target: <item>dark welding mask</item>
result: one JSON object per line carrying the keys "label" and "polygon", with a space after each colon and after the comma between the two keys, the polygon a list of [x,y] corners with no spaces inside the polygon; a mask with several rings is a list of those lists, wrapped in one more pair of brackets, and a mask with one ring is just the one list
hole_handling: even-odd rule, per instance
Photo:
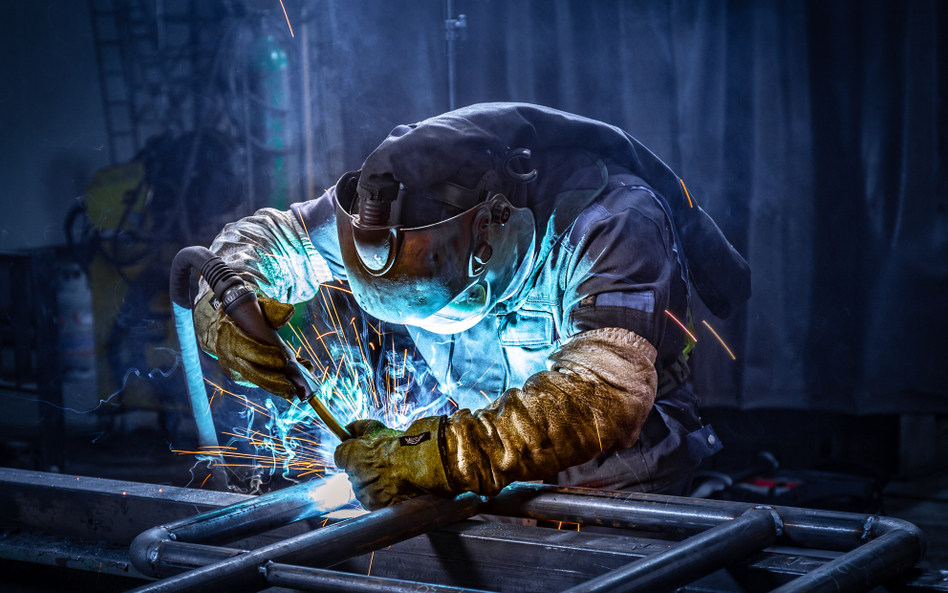
{"label": "dark welding mask", "polygon": [[475,325],[500,301],[512,296],[524,282],[532,261],[535,232],[534,216],[529,209],[514,207],[503,193],[499,175],[490,169],[474,189],[443,181],[421,190],[408,190],[390,175],[374,187],[360,182],[360,172],[346,173],[335,187],[337,229],[342,258],[354,296],[363,310],[381,320],[415,326],[441,334],[461,332]]}

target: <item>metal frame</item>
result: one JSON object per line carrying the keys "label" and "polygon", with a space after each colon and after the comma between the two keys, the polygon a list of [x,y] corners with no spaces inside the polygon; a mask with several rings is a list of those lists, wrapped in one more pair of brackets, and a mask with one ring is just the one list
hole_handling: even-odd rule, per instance
{"label": "metal frame", "polygon": [[[130,557],[138,570],[160,578],[183,569],[187,571],[135,590],[141,592],[176,592],[210,590],[261,590],[272,585],[287,584],[308,590],[322,590],[330,576],[339,591],[375,591],[381,584],[366,577],[317,570],[451,524],[479,513],[692,536],[669,549],[634,561],[567,590],[571,593],[617,591],[671,591],[776,544],[847,552],[820,568],[777,589],[781,593],[812,591],[865,591],[913,567],[925,555],[925,537],[915,525],[894,518],[783,507],[764,507],[745,504],[632,493],[596,491],[517,483],[490,500],[468,492],[453,499],[424,496],[247,552],[197,544],[245,535],[280,523],[269,519],[278,516],[305,518],[306,493],[313,487],[308,483],[255,500],[252,507],[245,503],[147,531],[133,542]],[[404,585],[385,583],[389,590],[412,590],[413,584]]]}
{"label": "metal frame", "polygon": [[[71,563],[83,570],[105,570],[135,578],[164,577],[137,591],[259,590],[272,586],[334,591],[452,591],[469,590],[670,591],[682,586],[685,591],[864,591],[882,582],[892,591],[948,591],[948,583],[939,571],[908,570],[924,555],[925,537],[914,525],[890,517],[651,495],[515,484],[490,500],[468,493],[452,499],[425,496],[379,511],[344,520],[316,517],[323,510],[312,505],[312,482],[258,497],[0,469],[0,506],[7,521],[22,526],[16,535],[0,533],[0,557],[40,563]],[[561,530],[485,521],[463,521],[476,513],[566,522]],[[63,542],[62,536],[89,538],[94,533],[116,542],[105,555],[101,543]],[[134,568],[123,563],[118,552],[139,532],[129,551]],[[30,535],[25,529],[58,530],[59,539]],[[143,531],[149,519],[163,524]],[[566,527],[587,526],[579,533]]]}

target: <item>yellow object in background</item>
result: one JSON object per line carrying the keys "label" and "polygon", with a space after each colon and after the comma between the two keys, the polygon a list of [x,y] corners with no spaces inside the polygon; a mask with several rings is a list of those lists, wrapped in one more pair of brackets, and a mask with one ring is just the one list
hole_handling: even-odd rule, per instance
{"label": "yellow object in background", "polygon": [[[142,228],[142,217],[147,215],[146,204],[149,192],[144,184],[144,167],[142,162],[134,161],[128,163],[102,169],[95,173],[86,188],[85,203],[87,214],[93,226],[100,231],[114,230],[122,226],[127,226],[131,223],[134,228]],[[138,217],[134,220],[128,220],[129,216]]]}

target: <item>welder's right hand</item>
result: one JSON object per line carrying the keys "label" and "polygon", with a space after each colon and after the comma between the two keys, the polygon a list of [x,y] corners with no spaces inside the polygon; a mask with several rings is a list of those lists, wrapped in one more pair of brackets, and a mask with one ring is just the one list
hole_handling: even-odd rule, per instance
{"label": "welder's right hand", "polygon": [[[258,386],[275,395],[291,400],[296,396],[296,390],[286,377],[284,371],[288,358],[280,348],[263,342],[249,335],[239,327],[220,309],[215,309],[211,304],[214,295],[209,292],[195,305],[193,318],[198,341],[203,350],[216,358],[231,378],[239,384],[250,387]],[[258,301],[268,323],[275,329],[283,327],[292,317],[295,310],[293,306],[259,294]],[[297,361],[312,372],[314,368],[311,362],[298,356]]]}

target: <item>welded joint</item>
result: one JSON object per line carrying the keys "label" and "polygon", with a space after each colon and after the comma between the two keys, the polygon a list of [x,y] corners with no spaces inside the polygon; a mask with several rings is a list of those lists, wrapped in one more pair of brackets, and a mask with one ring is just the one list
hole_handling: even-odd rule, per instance
{"label": "welded joint", "polygon": [[782,518],[773,507],[765,505],[758,505],[749,510],[761,510],[768,511],[772,518],[774,523],[776,537],[780,537],[784,534],[785,526]]}
{"label": "welded joint", "polygon": [[156,567],[159,557],[159,544],[174,537],[162,526],[157,526],[143,532],[133,540],[129,548],[129,557],[132,564],[140,573],[158,578]]}
{"label": "welded joint", "polygon": [[861,540],[868,540],[871,534],[874,522],[875,522],[875,515],[870,515],[866,520],[863,525],[863,529],[862,533],[860,537]]}

